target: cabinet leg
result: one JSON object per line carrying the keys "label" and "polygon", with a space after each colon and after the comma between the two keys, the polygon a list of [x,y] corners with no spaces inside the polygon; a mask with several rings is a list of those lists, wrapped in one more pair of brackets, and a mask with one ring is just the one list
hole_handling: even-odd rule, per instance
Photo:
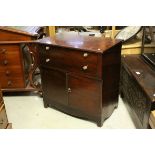
{"label": "cabinet leg", "polygon": [[103,125],[103,121],[97,121],[97,125],[98,127],[102,127]]}
{"label": "cabinet leg", "polygon": [[49,105],[44,103],[44,108],[48,108],[49,106]]}

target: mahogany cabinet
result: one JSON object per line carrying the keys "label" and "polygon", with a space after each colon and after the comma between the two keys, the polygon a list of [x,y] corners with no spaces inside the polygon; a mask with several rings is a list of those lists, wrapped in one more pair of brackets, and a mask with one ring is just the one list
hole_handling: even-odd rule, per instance
{"label": "mahogany cabinet", "polygon": [[41,32],[41,27],[25,26],[20,27],[20,26],[16,27],[4,26],[0,28],[0,79],[2,90],[6,92],[11,91],[27,91],[38,90],[37,86],[34,84],[33,77],[35,70],[37,67],[37,52],[28,47],[27,46],[26,42],[28,41],[35,40],[41,37],[40,30]]}
{"label": "mahogany cabinet", "polygon": [[98,126],[102,126],[104,120],[108,118],[112,113],[114,109],[118,106],[119,82],[120,75],[121,49],[121,41],[101,38],[88,37],[84,36],[74,36],[58,35],[55,37],[49,38],[45,38],[39,41],[38,47],[40,60],[40,65],[42,85],[43,97],[45,107],[50,107],[55,108],[61,111],[74,116],[81,118],[90,120],[96,122]]}
{"label": "mahogany cabinet", "polygon": [[8,123],[8,120],[6,112],[5,106],[2,95],[1,88],[0,86],[0,129],[12,128],[10,123]]}

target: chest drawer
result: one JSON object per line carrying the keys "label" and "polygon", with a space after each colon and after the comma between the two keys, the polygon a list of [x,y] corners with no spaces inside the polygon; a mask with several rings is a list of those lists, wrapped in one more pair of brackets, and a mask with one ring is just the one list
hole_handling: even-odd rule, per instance
{"label": "chest drawer", "polygon": [[0,108],[0,129],[5,129],[7,127],[8,121],[5,108],[4,103]]}
{"label": "chest drawer", "polygon": [[47,66],[53,67],[72,72],[74,72],[91,75],[92,76],[97,76],[98,58],[98,54],[93,53],[85,51],[76,50],[72,49],[68,49],[60,47],[53,47],[43,46],[43,50],[41,51],[45,51],[41,54],[43,55],[41,59],[41,64]]}
{"label": "chest drawer", "polygon": [[5,88],[21,88],[25,87],[25,84],[21,78],[14,78],[11,77],[7,78],[0,78],[0,79],[2,83],[1,85],[2,89]]}
{"label": "chest drawer", "polygon": [[23,76],[20,75],[24,75],[22,73],[22,71],[20,67],[0,67],[0,73],[1,77],[0,75],[1,87],[4,88],[14,88],[16,87],[21,88],[25,86],[25,81]]}
{"label": "chest drawer", "polygon": [[20,49],[18,45],[0,45],[0,66],[20,66],[21,64],[21,60]]}

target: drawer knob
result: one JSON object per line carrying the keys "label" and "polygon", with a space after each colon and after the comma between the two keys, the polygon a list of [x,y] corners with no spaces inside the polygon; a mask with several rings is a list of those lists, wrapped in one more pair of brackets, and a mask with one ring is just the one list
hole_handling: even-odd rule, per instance
{"label": "drawer knob", "polygon": [[48,58],[47,57],[46,62],[49,62],[51,60]]}
{"label": "drawer knob", "polygon": [[84,57],[88,57],[88,53],[84,53],[83,56]]}
{"label": "drawer knob", "polygon": [[10,71],[8,69],[6,72],[7,77],[8,76],[10,75]]}
{"label": "drawer knob", "polygon": [[6,60],[4,60],[4,65],[7,65],[8,63],[8,61]]}
{"label": "drawer knob", "polygon": [[7,85],[8,83],[8,86],[10,86],[12,85],[12,81],[8,81]]}
{"label": "drawer knob", "polygon": [[88,65],[82,67],[83,70],[87,70],[88,69]]}
{"label": "drawer knob", "polygon": [[71,88],[68,88],[68,92],[71,93]]}
{"label": "drawer knob", "polygon": [[4,54],[5,54],[6,50],[7,49],[1,49],[1,53]]}
{"label": "drawer knob", "polygon": [[49,50],[51,48],[48,46],[46,46],[46,50]]}

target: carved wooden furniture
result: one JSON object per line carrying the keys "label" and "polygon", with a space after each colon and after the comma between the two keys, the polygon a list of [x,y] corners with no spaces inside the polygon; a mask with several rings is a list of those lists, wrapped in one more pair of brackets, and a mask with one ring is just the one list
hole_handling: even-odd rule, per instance
{"label": "carved wooden furniture", "polygon": [[108,118],[112,113],[114,109],[118,106],[118,99],[120,71],[121,46],[121,42],[117,40],[113,40],[109,39],[80,36],[74,36],[58,35],[52,38],[47,38],[39,41],[40,44],[38,45],[40,57],[40,64],[42,84],[44,105],[46,107],[52,107],[69,114],[75,116],[97,122],[98,127],[103,125],[104,120]]}
{"label": "carved wooden furniture", "polygon": [[0,129],[7,129],[12,128],[11,124],[7,122],[9,121],[8,120],[6,112],[4,103],[2,95],[1,88],[0,89]]}
{"label": "carved wooden furniture", "polygon": [[[37,68],[37,56],[38,58],[37,52],[32,49],[31,51],[31,45],[29,48],[24,42],[33,40],[37,39],[42,36],[39,33],[41,29],[40,27],[0,27],[0,81],[2,86],[2,90],[5,91],[33,91],[38,90],[37,84],[34,84],[33,77]],[[23,44],[20,43],[23,41]]]}
{"label": "carved wooden furniture", "polygon": [[141,55],[128,55],[122,57],[121,80],[120,81],[120,89],[121,95],[126,104],[128,110],[137,128],[149,128],[149,119],[151,111],[155,109],[155,73],[149,65],[145,62],[141,56]]}

